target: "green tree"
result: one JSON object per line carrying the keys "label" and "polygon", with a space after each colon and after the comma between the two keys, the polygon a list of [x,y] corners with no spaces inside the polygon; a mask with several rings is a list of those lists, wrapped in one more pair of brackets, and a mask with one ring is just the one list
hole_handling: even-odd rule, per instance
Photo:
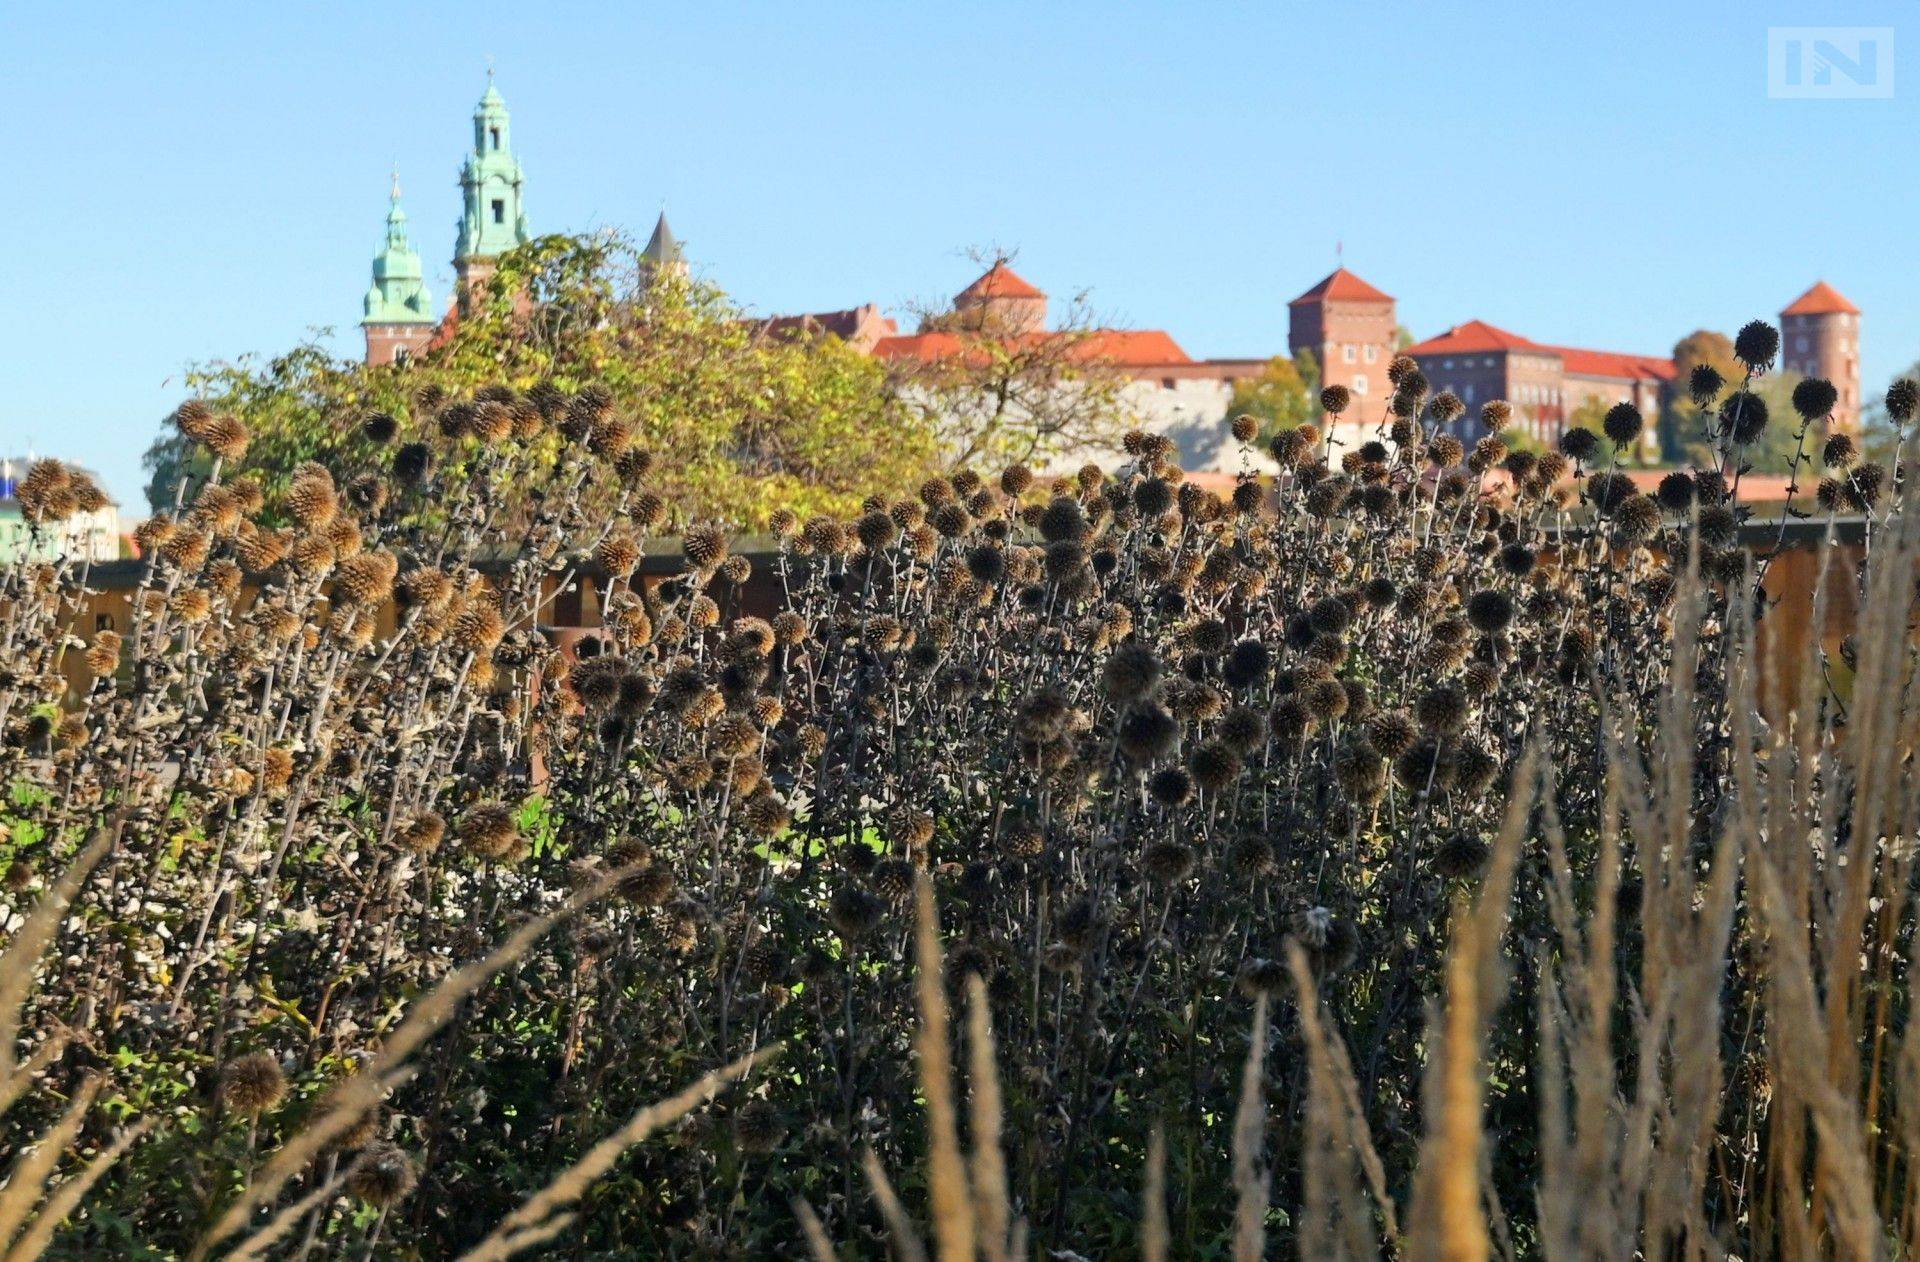
{"label": "green tree", "polygon": [[1303,350],[1291,356],[1277,356],[1269,361],[1258,376],[1236,384],[1228,405],[1228,416],[1250,415],[1260,420],[1263,437],[1321,418],[1321,407],[1319,402],[1320,374],[1318,363],[1311,351]]}
{"label": "green tree", "polygon": [[1661,459],[1669,464],[1689,460],[1689,448],[1706,442],[1708,418],[1703,418],[1701,409],[1693,403],[1689,391],[1689,381],[1694,368],[1701,364],[1711,365],[1728,382],[1737,383],[1745,378],[1745,369],[1734,357],[1732,339],[1714,330],[1699,329],[1680,339],[1672,349],[1676,372],[1674,384],[1660,410],[1656,424]]}
{"label": "green tree", "polygon": [[[499,258],[495,275],[443,329],[437,345],[403,365],[372,366],[335,359],[311,342],[277,357],[198,365],[187,375],[192,391],[244,420],[253,434],[249,463],[274,488],[305,460],[342,458],[356,448],[361,418],[375,410],[396,416],[408,437],[431,435],[428,400],[438,391],[453,399],[499,384],[523,391],[545,383],[567,392],[597,383],[655,458],[647,481],[687,518],[720,519],[753,529],[780,505],[804,512],[849,512],[868,494],[896,491],[937,464],[935,437],[916,410],[903,404],[881,364],[834,339],[769,338],[717,289],[674,272],[645,269],[637,249],[621,234],[592,237],[544,236]],[[180,475],[193,472],[180,439],[169,433],[146,453],[155,508],[171,506]]]}

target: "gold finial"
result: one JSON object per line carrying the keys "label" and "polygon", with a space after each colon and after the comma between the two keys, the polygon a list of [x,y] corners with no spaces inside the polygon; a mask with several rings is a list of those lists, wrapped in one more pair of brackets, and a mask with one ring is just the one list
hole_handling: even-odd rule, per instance
{"label": "gold finial", "polygon": [[392,201],[398,202],[401,196],[401,187],[397,161],[392,167],[390,196]]}

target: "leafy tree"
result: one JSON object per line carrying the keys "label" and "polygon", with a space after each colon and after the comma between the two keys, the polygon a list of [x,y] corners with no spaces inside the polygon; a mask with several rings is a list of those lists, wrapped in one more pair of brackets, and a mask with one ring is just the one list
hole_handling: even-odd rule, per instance
{"label": "leafy tree", "polygon": [[1319,419],[1321,412],[1319,400],[1320,374],[1318,363],[1311,351],[1303,350],[1292,356],[1280,355],[1270,360],[1257,377],[1236,384],[1228,405],[1228,416],[1250,415],[1260,420],[1263,436]]}
{"label": "leafy tree", "polygon": [[1703,363],[1712,366],[1727,382],[1738,383],[1745,378],[1745,369],[1735,357],[1731,339],[1718,331],[1699,329],[1680,339],[1672,349],[1676,372],[1675,383],[1660,411],[1656,424],[1661,459],[1672,464],[1689,459],[1689,444],[1705,442],[1705,423],[1700,408],[1692,402],[1687,386],[1693,369]]}
{"label": "leafy tree", "polygon": [[[617,233],[590,237],[544,236],[501,257],[493,276],[443,328],[435,346],[403,365],[372,366],[335,359],[311,342],[277,357],[198,365],[187,376],[193,391],[245,421],[253,435],[249,464],[266,476],[270,493],[306,459],[340,460],[361,448],[360,420],[372,411],[397,417],[407,437],[429,437],[434,392],[454,399],[502,382],[522,391],[544,384],[568,393],[593,382],[611,393],[614,408],[655,458],[647,483],[687,517],[721,519],[754,529],[783,504],[803,512],[850,512],[866,495],[896,490],[936,464],[935,438],[919,411],[900,400],[882,365],[833,338],[786,339],[767,336],[717,289],[673,272],[648,270],[630,241]],[[180,475],[193,472],[186,446],[169,434],[146,453],[155,508],[170,507]]]}
{"label": "leafy tree", "polygon": [[[1745,463],[1753,472],[1786,474],[1792,470],[1801,423],[1790,402],[1793,389],[1802,378],[1797,374],[1776,371],[1748,379],[1747,369],[1734,357],[1732,340],[1717,331],[1699,329],[1683,338],[1674,347],[1676,382],[1661,410],[1657,428],[1663,460],[1709,467],[1714,463],[1711,435],[1718,422],[1718,405],[1730,391],[1746,386],[1764,402],[1770,420],[1757,441],[1745,450]],[[1693,402],[1687,385],[1695,366],[1703,363],[1712,366],[1728,384],[1711,406],[1705,410]],[[1809,437],[1803,461],[1818,440],[1817,433]]]}
{"label": "leafy tree", "polygon": [[1087,452],[1107,452],[1136,420],[1124,397],[1125,380],[1105,356],[1106,337],[1113,332],[1097,318],[1085,294],[1075,295],[1050,330],[1006,328],[987,311],[948,308],[920,312],[919,333],[945,335],[927,354],[893,361],[891,369],[897,391],[933,434],[945,464],[955,468],[969,464],[1058,463]]}
{"label": "leafy tree", "polygon": [[[1513,425],[1499,431],[1498,438],[1509,451],[1523,451],[1538,454],[1544,453],[1548,449],[1547,445],[1534,435],[1532,431],[1523,426]],[[1570,424],[1582,423],[1575,419]]]}

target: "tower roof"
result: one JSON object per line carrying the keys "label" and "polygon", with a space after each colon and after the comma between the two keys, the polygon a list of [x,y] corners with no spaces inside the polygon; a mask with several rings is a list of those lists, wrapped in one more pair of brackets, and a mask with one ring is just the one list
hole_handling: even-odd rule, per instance
{"label": "tower roof", "polygon": [[663,210],[659,215],[651,235],[642,253],[643,261],[654,268],[684,266],[685,260],[681,246],[671,229]]}
{"label": "tower roof", "polygon": [[1393,301],[1392,297],[1343,267],[1339,267],[1320,282],[1290,302],[1289,306],[1329,300],[1338,301]]}
{"label": "tower roof", "polygon": [[512,148],[509,111],[494,82],[490,69],[488,86],[473,114],[472,148],[462,165],[460,180],[463,193],[463,207],[456,240],[455,261],[458,265],[468,260],[494,258],[531,239],[523,202],[524,175]]}
{"label": "tower roof", "polygon": [[1823,280],[1817,282],[1797,299],[1781,311],[1782,316],[1845,314],[1859,314],[1859,308]]}
{"label": "tower roof", "polygon": [[955,304],[992,298],[1045,298],[1044,292],[1018,275],[1002,259],[996,261],[991,267],[956,296]]}
{"label": "tower roof", "polygon": [[411,248],[407,233],[407,217],[401,206],[400,180],[396,169],[392,179],[384,243],[372,262],[372,283],[363,301],[363,324],[432,324],[435,319],[419,253]]}

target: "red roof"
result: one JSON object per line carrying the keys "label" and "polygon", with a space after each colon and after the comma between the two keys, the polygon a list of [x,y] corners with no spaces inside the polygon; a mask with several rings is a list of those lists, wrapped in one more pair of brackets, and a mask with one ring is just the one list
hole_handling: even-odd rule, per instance
{"label": "red roof", "polygon": [[[1166,331],[1096,330],[1073,341],[1072,358],[1083,361],[1097,361],[1123,368],[1187,364],[1194,362]],[[871,352],[881,359],[934,361],[963,356],[979,345],[979,339],[948,332],[932,332],[881,338]],[[1020,345],[1031,345],[1060,334],[1030,333],[1013,339]]]}
{"label": "red roof", "polygon": [[1440,354],[1519,350],[1547,353],[1556,350],[1482,321],[1476,320],[1450,328],[1441,334],[1407,348],[1403,353],[1415,357]]}
{"label": "red roof", "polygon": [[773,337],[798,337],[828,333],[850,342],[870,321],[880,326],[881,336],[891,336],[897,332],[897,325],[892,319],[879,315],[877,307],[869,304],[858,308],[826,312],[771,316],[755,322],[759,331]]}
{"label": "red roof", "polygon": [[1407,349],[1404,353],[1417,357],[1437,355],[1516,351],[1558,355],[1566,372],[1579,375],[1637,380],[1643,379],[1672,380],[1676,371],[1672,360],[1657,357],[1542,344],[1482,321],[1470,321]]}
{"label": "red roof", "polygon": [[1671,359],[1567,347],[1546,347],[1561,354],[1564,371],[1577,375],[1618,378],[1631,380],[1652,379],[1667,381],[1676,377],[1676,367]]}
{"label": "red roof", "polygon": [[964,300],[992,298],[1044,298],[1045,293],[1016,274],[1001,259],[956,296],[956,304]]}
{"label": "red roof", "polygon": [[1337,269],[1313,287],[1290,302],[1290,306],[1326,300],[1347,301],[1393,301],[1390,296],[1343,267]]}
{"label": "red roof", "polygon": [[1848,314],[1858,314],[1860,309],[1825,281],[1819,281],[1781,312],[1781,316],[1816,315],[1843,313]]}

